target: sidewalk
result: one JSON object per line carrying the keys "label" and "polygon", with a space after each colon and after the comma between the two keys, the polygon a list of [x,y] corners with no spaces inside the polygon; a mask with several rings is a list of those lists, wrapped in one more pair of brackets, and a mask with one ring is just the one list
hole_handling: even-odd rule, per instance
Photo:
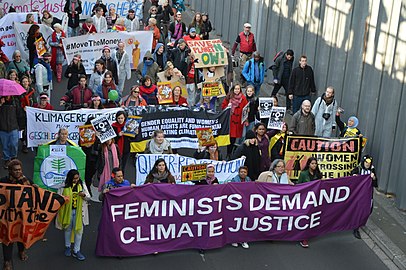
{"label": "sidewalk", "polygon": [[[362,238],[366,243],[388,267],[390,269],[406,269],[406,212],[403,212],[397,209],[392,198],[388,198],[383,194],[374,192],[374,208],[366,226],[362,228],[363,233]],[[264,96],[269,96],[271,90],[273,86],[267,83],[263,83],[260,93]],[[193,12],[188,8],[184,15],[183,20],[186,22],[190,21],[193,17]],[[283,106],[287,103],[286,102],[283,89],[278,93],[279,104]],[[221,36],[216,35],[214,30],[211,34],[212,39],[217,38],[221,39]],[[291,115],[287,114],[287,122],[289,122]],[[235,78],[239,78],[238,74],[236,74]],[[268,76],[272,75],[268,72]]]}

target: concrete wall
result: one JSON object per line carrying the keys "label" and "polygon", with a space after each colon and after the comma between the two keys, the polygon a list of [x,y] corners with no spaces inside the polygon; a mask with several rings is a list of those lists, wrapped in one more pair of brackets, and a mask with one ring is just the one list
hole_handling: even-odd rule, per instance
{"label": "concrete wall", "polygon": [[[345,108],[344,120],[353,115],[359,116],[361,132],[369,139],[365,152],[373,155],[379,178],[379,189],[385,192],[395,194],[397,206],[402,209],[406,209],[406,179],[402,165],[406,160],[406,97],[405,91],[406,55],[406,0],[367,0],[363,1],[347,0],[196,0],[189,0],[192,10],[208,12],[216,30],[223,40],[233,43],[245,22],[250,22],[256,38],[258,50],[265,56],[266,65],[269,66],[275,53],[280,50],[294,49],[297,61],[301,54],[307,54],[309,63],[315,71],[318,93],[321,94],[328,85],[336,87],[336,97],[341,107]],[[273,76],[268,72],[267,80],[271,80]]]}

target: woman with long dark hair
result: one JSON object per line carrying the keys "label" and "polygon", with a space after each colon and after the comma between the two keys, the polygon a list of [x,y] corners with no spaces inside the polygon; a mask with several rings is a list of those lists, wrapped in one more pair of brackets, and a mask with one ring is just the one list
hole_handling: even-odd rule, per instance
{"label": "woman with long dark hair", "polygon": [[322,175],[320,169],[319,170],[317,159],[313,157],[309,157],[304,168],[301,172],[298,179],[298,183],[303,183],[322,179]]}
{"label": "woman with long dark hair", "polygon": [[176,184],[175,179],[174,177],[169,170],[167,165],[164,159],[162,158],[158,158],[160,159],[157,159],[153,167],[147,176],[145,181],[144,184],[151,183],[165,183]]}
{"label": "woman with long dark hair", "polygon": [[[113,74],[111,71],[107,71],[104,75],[103,81],[101,85],[97,88],[97,93],[100,97],[103,104],[105,108],[111,108],[118,107],[120,96],[120,91],[117,90],[117,87],[115,83],[113,78]],[[118,99],[116,100],[110,100],[109,97],[109,92],[113,90],[116,90],[118,94]]]}
{"label": "woman with long dark hair", "polygon": [[40,27],[38,25],[34,24],[29,28],[28,33],[27,42],[27,46],[29,53],[29,60],[30,68],[33,68],[38,62],[38,56],[37,51],[36,42],[42,38],[44,41],[46,46],[46,42],[42,35],[40,31]]}
{"label": "woman with long dark hair", "polygon": [[[71,89],[79,84],[79,76],[82,75],[86,75],[86,72],[81,60],[81,55],[79,54],[75,54],[71,63],[68,65],[64,75],[68,79],[67,90]],[[92,91],[94,90],[91,87]]]}
{"label": "woman with long dark hair", "polygon": [[[82,261],[85,260],[85,256],[80,252],[80,248],[83,234],[83,227],[89,224],[88,209],[87,201],[90,200],[90,195],[86,186],[81,179],[78,171],[74,169],[71,169],[66,176],[65,185],[63,188],[59,189],[58,193],[69,198],[68,202],[63,205],[58,212],[57,223],[57,228],[64,230],[65,240],[65,256],[72,256]],[[72,253],[71,242],[72,233],[74,236],[74,247]]]}

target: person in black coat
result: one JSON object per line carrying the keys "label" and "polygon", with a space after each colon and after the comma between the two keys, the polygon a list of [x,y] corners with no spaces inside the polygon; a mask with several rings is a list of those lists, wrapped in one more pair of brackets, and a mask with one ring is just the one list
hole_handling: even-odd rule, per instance
{"label": "person in black coat", "polygon": [[81,61],[81,55],[79,54],[75,54],[72,61],[68,66],[64,74],[66,78],[68,78],[67,90],[71,89],[79,84],[79,76],[82,75],[86,75],[86,72],[84,67]]}
{"label": "person in black coat", "polygon": [[188,48],[186,43],[184,39],[179,39],[177,46],[173,49],[168,52],[170,52],[169,56],[171,61],[176,68],[180,71],[181,71],[182,75],[186,77],[188,75],[189,57],[190,49]]}
{"label": "person in black coat", "polygon": [[236,159],[244,156],[246,157],[244,165],[248,167],[248,175],[253,182],[258,178],[260,171],[260,165],[261,153],[259,149],[255,133],[250,129],[246,134],[246,139],[235,151],[231,159]]}
{"label": "person in black coat", "polygon": [[203,40],[209,40],[209,35],[212,30],[212,25],[210,21],[207,13],[202,13],[202,19],[204,27]]}

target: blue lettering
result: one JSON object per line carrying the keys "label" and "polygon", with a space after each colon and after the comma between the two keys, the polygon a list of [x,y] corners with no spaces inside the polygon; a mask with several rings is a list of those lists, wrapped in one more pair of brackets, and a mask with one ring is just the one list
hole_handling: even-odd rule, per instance
{"label": "blue lettering", "polygon": [[[147,156],[143,155],[139,155],[136,161],[136,166],[137,172],[139,172],[141,174],[147,174],[149,173],[147,161]],[[146,164],[145,165],[144,167],[142,166],[141,165],[141,160],[142,158],[142,163]]]}

